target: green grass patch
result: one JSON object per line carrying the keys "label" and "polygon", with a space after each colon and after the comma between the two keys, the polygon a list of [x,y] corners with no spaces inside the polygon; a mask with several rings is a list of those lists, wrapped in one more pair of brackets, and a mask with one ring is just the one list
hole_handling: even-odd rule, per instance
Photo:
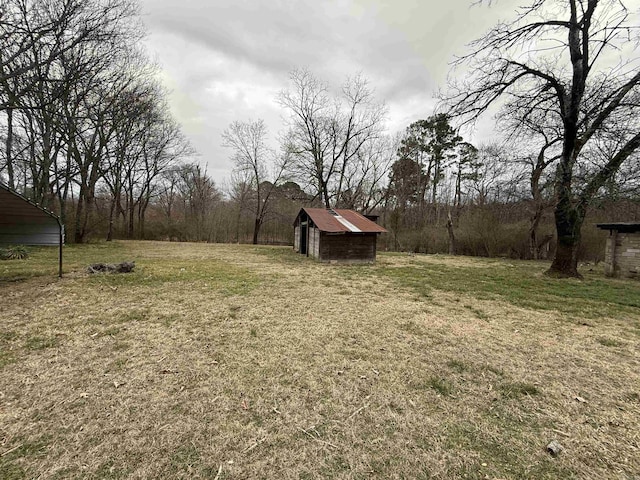
{"label": "green grass patch", "polygon": [[465,309],[466,308],[474,314],[477,318],[481,320],[487,321],[489,320],[489,316],[485,312],[478,308],[468,305],[464,305]]}
{"label": "green grass patch", "polygon": [[102,331],[99,336],[114,336],[120,333],[121,331],[120,327],[111,326]]}
{"label": "green grass patch", "polygon": [[560,465],[543,451],[544,445],[533,444],[531,447],[540,451],[537,461],[528,464],[522,462],[518,454],[512,447],[512,439],[509,432],[504,432],[496,426],[497,430],[489,432],[479,429],[477,425],[464,420],[445,426],[444,430],[447,434],[445,440],[449,451],[456,452],[455,458],[460,458],[463,462],[459,469],[459,478],[475,479],[498,478],[522,478],[539,479],[576,478],[576,474],[568,466]]}
{"label": "green grass patch", "polygon": [[122,323],[131,323],[142,322],[146,321],[150,317],[151,313],[149,308],[139,308],[137,309],[133,309],[125,312],[120,316],[118,317],[118,321]]}
{"label": "green grass patch", "polygon": [[604,337],[597,337],[597,342],[604,346],[609,347],[620,347],[624,345],[624,343],[618,340],[612,338]]}
{"label": "green grass patch", "polygon": [[43,436],[32,441],[24,441],[11,447],[0,450],[0,478],[3,480],[20,480],[30,477],[18,462],[21,459],[31,459],[44,457],[46,455],[50,440],[48,436]]}
{"label": "green grass patch", "polygon": [[[175,245],[159,242],[127,242],[115,241],[93,243],[80,245],[74,244],[65,245],[63,255],[64,262],[63,273],[85,272],[88,265],[95,263],[118,263],[124,261],[136,261],[136,267],[132,273],[124,274],[93,274],[86,280],[92,285],[105,288],[112,288],[115,292],[119,288],[144,287],[155,288],[169,284],[184,285],[195,284],[199,289],[219,292],[226,296],[245,295],[260,285],[260,278],[247,269],[210,256],[210,252],[214,252],[217,246],[209,244],[186,244],[197,252],[184,257],[163,255],[165,251],[174,252]],[[43,276],[54,277],[57,273],[57,259],[58,251],[56,247],[34,247],[28,259],[20,262],[1,262],[0,267],[0,282],[20,281],[35,277]],[[265,252],[287,250],[268,247],[261,247]]]}
{"label": "green grass patch", "polygon": [[59,346],[60,343],[58,338],[54,336],[33,336],[28,338],[27,338],[24,344],[24,348],[28,350],[35,351],[42,350]]}
{"label": "green grass patch", "polygon": [[[30,247],[29,257],[19,262],[0,262],[0,283],[25,280],[30,278],[43,276],[54,277],[58,275],[58,246],[49,247]],[[73,271],[84,270],[89,264],[99,262],[111,263],[120,262],[128,258],[130,254],[122,242],[101,242],[82,245],[68,244],[63,247],[63,273],[69,273]]]}
{"label": "green grass patch", "polygon": [[110,288],[148,287],[154,288],[171,284],[195,284],[199,289],[219,292],[227,296],[247,294],[259,285],[260,279],[247,270],[219,260],[209,259],[205,262],[184,261],[179,263],[169,262],[160,263],[156,260],[146,263],[144,259],[137,262],[136,270],[128,274],[96,274],[91,276],[89,280],[93,284]]}
{"label": "green grass patch", "polygon": [[10,364],[15,362],[16,360],[15,356],[10,352],[6,351],[4,347],[0,347],[0,369],[1,369]]}
{"label": "green grass patch", "polygon": [[87,478],[92,479],[96,479],[94,480],[103,479],[122,479],[126,478],[131,474],[131,470],[127,468],[123,468],[114,461],[112,459],[101,464],[92,475]]}
{"label": "green grass patch", "polygon": [[5,344],[3,343],[8,343],[18,338],[18,336],[17,332],[9,330],[5,330],[5,331],[0,332],[0,343]]}
{"label": "green grass patch", "polygon": [[283,263],[293,265],[299,265],[305,263],[313,263],[315,259],[295,252],[292,246],[275,247],[271,246],[252,246],[250,252],[266,257],[269,259],[279,263]]}
{"label": "green grass patch", "polygon": [[[550,278],[543,275],[547,267],[547,263],[537,262],[494,260],[483,259],[473,266],[459,266],[445,263],[445,258],[438,257],[433,259],[426,257],[425,259],[415,260],[408,266],[393,266],[383,261],[379,267],[370,270],[371,274],[391,278],[400,286],[412,289],[425,298],[431,297],[433,291],[437,290],[467,295],[483,300],[502,300],[517,306],[537,310],[556,310],[569,315],[591,318],[600,318],[605,311],[608,315],[622,314],[634,315],[640,306],[640,286],[637,282],[609,279],[595,273],[587,273],[584,280]],[[488,319],[487,314],[475,308],[470,309],[481,319]]]}
{"label": "green grass patch", "polygon": [[436,377],[432,377],[427,380],[427,386],[435,391],[439,394],[443,396],[447,396],[451,395],[453,391],[453,387],[452,383],[448,380],[443,378]]}
{"label": "green grass patch", "polygon": [[184,445],[175,450],[171,455],[169,459],[169,471],[176,473],[174,474],[191,472],[200,465],[201,459],[200,453],[194,445]]}
{"label": "green grass patch", "polygon": [[21,466],[14,462],[8,459],[0,458],[0,477],[4,480],[22,480],[28,478],[25,471]]}
{"label": "green grass patch", "polygon": [[469,370],[470,366],[465,362],[457,359],[452,359],[448,361],[447,362],[447,366],[457,373],[463,373]]}
{"label": "green grass patch", "polygon": [[14,362],[15,362],[16,358],[11,350],[11,347],[19,336],[15,331],[7,330],[0,333],[0,369]]}
{"label": "green grass patch", "polygon": [[527,396],[540,395],[540,390],[535,385],[523,382],[515,382],[513,383],[503,383],[499,387],[503,397],[506,398],[515,399]]}

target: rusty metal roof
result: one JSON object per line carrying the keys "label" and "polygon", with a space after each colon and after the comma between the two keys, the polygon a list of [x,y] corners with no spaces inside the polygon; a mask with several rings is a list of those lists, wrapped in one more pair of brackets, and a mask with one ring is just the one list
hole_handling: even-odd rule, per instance
{"label": "rusty metal roof", "polygon": [[614,230],[618,231],[622,233],[634,233],[640,231],[640,223],[626,222],[618,222],[614,223],[603,223],[597,224],[597,228],[608,230]]}
{"label": "rusty metal roof", "polygon": [[341,209],[307,208],[302,208],[298,216],[304,211],[311,219],[320,231],[331,233],[386,233],[387,230],[353,210]]}

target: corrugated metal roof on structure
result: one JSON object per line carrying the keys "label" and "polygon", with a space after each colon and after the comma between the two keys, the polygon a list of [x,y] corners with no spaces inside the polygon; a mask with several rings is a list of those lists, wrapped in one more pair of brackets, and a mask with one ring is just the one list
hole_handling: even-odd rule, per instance
{"label": "corrugated metal roof on structure", "polygon": [[605,223],[597,224],[598,228],[606,230],[614,230],[618,231],[622,233],[634,233],[640,231],[640,223],[626,222],[618,222],[614,223]]}
{"label": "corrugated metal roof on structure", "polygon": [[64,239],[64,229],[57,216],[47,210],[32,202],[4,184],[0,183],[0,244],[33,245],[59,245],[59,275],[62,276],[62,247]]}
{"label": "corrugated metal roof on structure", "polygon": [[301,212],[304,211],[311,219],[319,230],[328,233],[386,233],[387,230],[355,211],[346,209],[301,208]]}

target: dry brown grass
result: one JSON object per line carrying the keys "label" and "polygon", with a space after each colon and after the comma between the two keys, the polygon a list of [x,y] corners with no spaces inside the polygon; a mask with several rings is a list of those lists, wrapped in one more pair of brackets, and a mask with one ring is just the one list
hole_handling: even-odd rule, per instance
{"label": "dry brown grass", "polygon": [[[376,267],[331,266],[300,259],[284,250],[238,246],[130,242],[117,244],[121,254],[138,262],[137,273],[125,279],[111,276],[89,277],[77,270],[59,282],[49,275],[0,284],[0,478],[20,478],[634,478],[640,471],[640,314],[621,317],[603,306],[602,317],[585,325],[557,311],[524,308],[505,302],[436,289],[427,298],[382,274],[382,268],[407,265],[406,256],[384,256]],[[420,257],[418,261],[482,268],[483,260]],[[555,438],[566,447],[558,458],[550,458],[544,447]]]}

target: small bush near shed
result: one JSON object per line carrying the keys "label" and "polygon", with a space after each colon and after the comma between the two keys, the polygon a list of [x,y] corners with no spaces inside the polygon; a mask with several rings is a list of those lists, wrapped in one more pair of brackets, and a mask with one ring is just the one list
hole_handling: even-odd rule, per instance
{"label": "small bush near shed", "polygon": [[24,259],[28,258],[29,254],[28,250],[25,246],[19,245],[17,246],[9,246],[4,248],[0,248],[0,260],[13,260]]}

